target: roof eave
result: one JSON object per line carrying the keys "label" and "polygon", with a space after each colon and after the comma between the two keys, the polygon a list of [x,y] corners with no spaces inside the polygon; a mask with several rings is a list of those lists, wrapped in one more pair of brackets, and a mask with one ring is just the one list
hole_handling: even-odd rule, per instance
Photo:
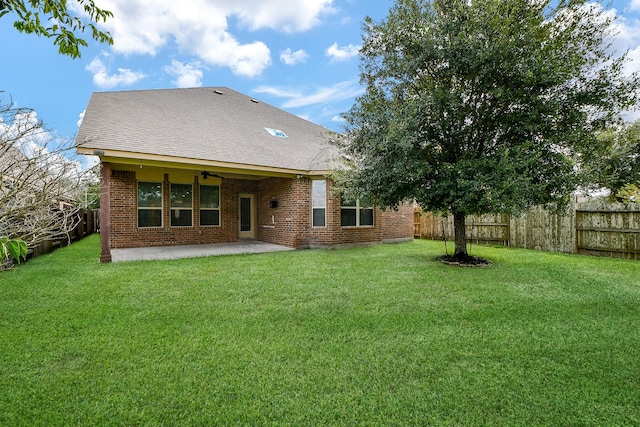
{"label": "roof eave", "polygon": [[127,152],[125,151],[96,149],[85,147],[77,147],[77,153],[85,155],[94,155],[99,157],[102,162],[107,162],[117,164],[151,167],[163,167],[167,168],[191,170],[198,169],[213,169],[222,172],[270,177],[277,176],[284,177],[301,176],[324,176],[329,174],[330,170],[310,170],[238,163],[160,155],[152,154]]}

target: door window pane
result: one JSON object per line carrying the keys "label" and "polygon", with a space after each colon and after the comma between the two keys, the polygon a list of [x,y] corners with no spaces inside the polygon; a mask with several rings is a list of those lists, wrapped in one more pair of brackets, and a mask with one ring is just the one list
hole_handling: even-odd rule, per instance
{"label": "door window pane", "polygon": [[240,231],[251,231],[251,198],[242,197],[240,200]]}

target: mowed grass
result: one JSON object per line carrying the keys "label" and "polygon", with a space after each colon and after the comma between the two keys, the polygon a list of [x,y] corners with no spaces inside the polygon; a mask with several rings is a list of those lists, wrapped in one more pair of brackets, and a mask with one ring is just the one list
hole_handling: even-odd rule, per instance
{"label": "mowed grass", "polygon": [[434,259],[445,250],[441,242],[419,241],[354,249],[316,250],[164,261],[99,264],[99,236],[94,236],[0,274],[0,425],[18,426],[93,425],[229,426],[234,425],[395,425],[640,425],[640,262],[473,246],[473,254],[493,260],[491,268],[466,268],[447,266]]}

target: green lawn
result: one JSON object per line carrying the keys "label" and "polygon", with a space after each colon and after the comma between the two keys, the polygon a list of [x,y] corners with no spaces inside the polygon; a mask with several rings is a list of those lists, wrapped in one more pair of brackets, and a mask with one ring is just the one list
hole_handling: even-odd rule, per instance
{"label": "green lawn", "polygon": [[103,425],[224,425],[395,425],[640,425],[640,262],[473,246],[473,254],[493,260],[491,268],[447,267],[434,259],[444,251],[442,242],[419,241],[354,249],[315,250],[166,261],[99,264],[99,236],[94,236],[0,274],[0,426]]}

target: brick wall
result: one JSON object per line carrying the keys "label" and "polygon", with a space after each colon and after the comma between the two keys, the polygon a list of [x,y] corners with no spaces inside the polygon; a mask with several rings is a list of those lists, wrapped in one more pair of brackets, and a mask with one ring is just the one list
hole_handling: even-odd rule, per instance
{"label": "brick wall", "polygon": [[382,222],[382,237],[383,241],[392,241],[408,239],[412,239],[414,231],[414,207],[412,203],[405,202],[399,206],[396,210],[390,208],[381,212]]}
{"label": "brick wall", "polygon": [[[256,224],[256,239],[263,241],[298,248],[377,242],[413,237],[413,209],[410,205],[400,207],[399,211],[374,209],[374,227],[341,227],[340,198],[331,195],[331,181],[327,181],[326,227],[311,227],[311,179],[266,178],[260,181],[233,179],[224,179],[220,185],[221,225],[216,227],[199,227],[199,176],[193,176],[194,192],[193,227],[170,227],[170,187],[169,174],[163,174],[163,226],[155,228],[137,228],[137,184],[135,172],[113,170],[111,177],[111,248],[118,248],[197,244],[233,242],[238,239],[238,193],[255,194]],[[272,201],[277,201],[277,207],[272,207]]]}
{"label": "brick wall", "polygon": [[[310,180],[306,179],[267,178],[259,183],[257,212],[258,220],[258,239],[266,242],[298,248],[307,246],[307,237],[310,221],[310,207],[311,199]],[[271,201],[277,202],[277,207],[271,207]]]}
{"label": "brick wall", "polygon": [[121,248],[180,245],[232,242],[237,240],[238,218],[238,193],[255,193],[257,184],[253,181],[226,179],[221,186],[221,222],[220,226],[210,227],[199,227],[199,215],[198,178],[194,176],[194,199],[192,227],[170,227],[170,187],[167,175],[163,181],[163,227],[137,228],[137,184],[135,172],[116,170],[112,172],[110,189],[111,193],[111,248]]}

